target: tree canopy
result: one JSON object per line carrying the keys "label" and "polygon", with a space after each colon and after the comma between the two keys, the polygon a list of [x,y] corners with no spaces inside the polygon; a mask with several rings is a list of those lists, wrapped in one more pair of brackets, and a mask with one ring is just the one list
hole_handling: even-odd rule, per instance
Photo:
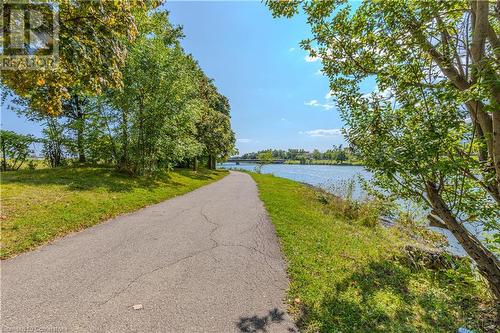
{"label": "tree canopy", "polygon": [[[48,115],[57,115],[61,113],[63,102],[71,97],[72,91],[77,91],[82,94],[100,94],[108,87],[118,87],[122,85],[121,68],[125,61],[127,53],[126,42],[134,39],[138,33],[134,14],[146,11],[159,5],[159,1],[150,1],[146,0],[132,1],[123,0],[115,1],[58,0],[52,5],[52,10],[57,10],[59,27],[59,60],[55,69],[47,68],[40,70],[28,70],[24,68],[2,71],[2,82],[19,96],[28,99],[30,107]],[[27,44],[25,52],[29,52]]]}
{"label": "tree canopy", "polygon": [[206,159],[208,166],[214,168],[217,159],[226,158],[233,152],[235,140],[230,121],[230,107],[228,99],[219,92],[213,81],[207,77],[194,58],[183,50],[178,40],[183,37],[181,28],[170,24],[167,12],[157,8],[157,1],[120,2],[60,2],[59,9],[61,24],[61,51],[59,65],[54,70],[34,71],[18,69],[2,76],[2,82],[12,93],[16,111],[32,120],[44,123],[46,127],[44,145],[51,166],[59,166],[66,157],[77,157],[80,163],[114,163],[122,171],[143,174],[182,165],[197,164],[198,159]]}

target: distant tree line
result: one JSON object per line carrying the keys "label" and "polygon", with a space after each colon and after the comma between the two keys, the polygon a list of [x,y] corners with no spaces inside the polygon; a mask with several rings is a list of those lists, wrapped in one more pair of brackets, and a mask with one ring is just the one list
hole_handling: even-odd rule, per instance
{"label": "distant tree line", "polygon": [[257,159],[265,153],[271,153],[273,159],[278,160],[293,161],[305,164],[327,162],[332,162],[340,164],[348,162],[351,163],[357,163],[358,159],[357,157],[349,147],[338,146],[334,145],[331,149],[326,150],[325,152],[321,152],[317,149],[315,149],[311,152],[301,149],[290,149],[286,150],[274,149],[268,149],[255,152],[246,153],[240,156],[241,159]]}
{"label": "distant tree line", "polygon": [[[183,50],[179,41],[183,36],[181,29],[169,23],[168,12],[159,9],[157,1],[131,2],[117,2],[90,2],[63,2],[60,7],[61,37],[60,62],[56,70],[38,71],[15,70],[2,75],[2,86],[12,97],[11,108],[19,114],[43,125],[43,138],[38,139],[43,145],[43,153],[49,165],[55,167],[69,163],[92,164],[102,163],[111,164],[121,171],[134,174],[146,174],[178,166],[198,168],[199,161],[214,169],[216,161],[234,154],[235,137],[230,124],[230,105],[228,99],[219,92],[213,81],[207,77],[194,58]],[[12,169],[6,149],[3,155],[3,169]],[[63,38],[69,34],[73,37],[70,41]],[[112,22],[104,27],[102,22]],[[7,141],[8,136],[6,131],[3,135]],[[100,11],[96,17],[96,6]],[[27,155],[23,150],[20,155]]]}

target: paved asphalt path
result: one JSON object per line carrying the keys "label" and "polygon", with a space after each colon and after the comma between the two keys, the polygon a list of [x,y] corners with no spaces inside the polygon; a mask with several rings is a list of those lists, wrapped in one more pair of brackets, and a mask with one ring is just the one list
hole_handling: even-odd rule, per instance
{"label": "paved asphalt path", "polygon": [[250,176],[244,173],[233,172],[221,180],[186,194],[65,237],[38,249],[2,262],[1,291],[1,319],[3,332],[240,332],[294,332],[296,328],[284,312],[283,300],[288,283],[284,264],[273,228],[259,199],[256,185]]}

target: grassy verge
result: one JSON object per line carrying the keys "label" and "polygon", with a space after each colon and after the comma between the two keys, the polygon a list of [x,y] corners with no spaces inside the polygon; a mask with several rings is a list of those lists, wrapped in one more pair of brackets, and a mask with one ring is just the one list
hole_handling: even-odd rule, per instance
{"label": "grassy verge", "polygon": [[227,171],[204,171],[196,172],[185,170],[178,170],[153,178],[137,178],[117,173],[111,169],[99,168],[59,168],[57,169],[22,170],[15,172],[5,172],[1,174],[1,196],[2,206],[1,219],[2,241],[1,258],[3,259],[27,250],[70,232],[89,227],[114,216],[136,210],[140,208],[190,191],[226,176]]}
{"label": "grassy verge", "polygon": [[433,269],[410,265],[403,259],[403,247],[412,241],[396,228],[386,228],[370,224],[363,220],[344,217],[335,210],[325,198],[314,189],[292,181],[268,175],[252,174],[258,185],[260,196],[274,224],[288,263],[288,271],[291,282],[288,294],[290,311],[297,321],[301,332],[456,332],[458,328],[464,326],[477,332],[495,330],[491,323],[491,303],[484,284],[468,265],[457,266],[452,269]]}

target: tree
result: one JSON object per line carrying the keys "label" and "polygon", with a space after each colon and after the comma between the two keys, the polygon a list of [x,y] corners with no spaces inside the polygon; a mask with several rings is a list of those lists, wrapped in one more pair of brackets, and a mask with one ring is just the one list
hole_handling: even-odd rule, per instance
{"label": "tree", "polygon": [[31,144],[37,141],[32,135],[24,135],[16,133],[12,131],[4,130],[0,130],[1,168],[2,171],[13,170],[18,170],[22,165],[25,161],[29,154],[33,152],[33,150],[29,148]]}
{"label": "tree", "polygon": [[307,154],[307,153],[305,150],[301,149],[289,149],[288,152],[288,156],[290,160],[295,160],[300,159],[301,156]]}
{"label": "tree", "polygon": [[43,151],[46,160],[49,166],[53,168],[63,166],[65,163],[65,145],[67,141],[64,135],[64,128],[57,120],[57,118],[52,117],[48,117],[46,121],[46,126],[43,130],[44,137],[43,140]]}
{"label": "tree", "polygon": [[[199,67],[196,61],[190,57],[192,70],[195,74],[198,88],[197,97],[199,101],[199,116],[197,124],[197,136],[198,140],[203,146],[203,154],[207,156],[207,166],[211,169],[215,169],[217,159],[226,159],[235,152],[235,135],[231,128],[230,119],[230,104],[226,97],[219,93],[213,81],[207,77]],[[195,157],[195,165],[197,157]]]}
{"label": "tree", "polygon": [[337,163],[341,164],[346,161],[347,161],[348,158],[346,153],[345,150],[339,149],[339,150],[336,155],[336,159]]}
{"label": "tree", "polygon": [[[85,122],[83,130],[81,134],[83,142],[85,157],[85,161],[95,164],[102,162],[109,164],[115,163],[119,160],[118,153],[116,133],[114,129],[115,123],[114,123],[116,115],[105,102],[102,96],[97,98],[89,98],[83,106],[84,122]],[[77,154],[80,155],[79,151],[78,136],[76,142]],[[75,147],[75,138],[72,137],[72,147]],[[81,161],[80,156],[78,161]]]}
{"label": "tree", "polygon": [[[2,83],[17,95],[16,99],[26,106],[26,113],[36,113],[40,116],[49,115],[61,115],[67,118],[69,128],[74,131],[76,138],[75,150],[77,151],[80,162],[85,162],[85,140],[83,136],[85,125],[84,105],[90,96],[101,94],[108,87],[119,87],[122,83],[121,67],[123,66],[127,52],[127,41],[132,41],[137,33],[134,16],[158,5],[159,1],[103,1],[97,2],[60,0],[50,9],[57,11],[59,27],[59,62],[56,68],[36,71],[21,68],[14,71],[6,71],[2,73]],[[53,13],[43,13],[48,16]],[[10,15],[7,11],[3,15]],[[33,51],[26,49],[26,53]]]}
{"label": "tree", "polygon": [[178,40],[182,35],[180,29],[171,25],[168,21],[168,12],[157,11],[146,15],[136,15],[139,30],[139,34],[131,46],[123,74],[124,88],[111,90],[108,100],[119,116],[116,117],[120,140],[118,145],[121,152],[120,162],[121,168],[141,173],[164,167],[171,167],[177,164],[185,165],[191,162],[196,169],[198,157],[207,156],[209,168],[215,168],[217,158],[226,158],[233,153],[235,140],[230,123],[230,107],[228,99],[220,94],[214,84],[202,71],[192,56],[186,55],[180,46]]}
{"label": "tree", "polygon": [[114,36],[119,46],[126,50],[126,57],[120,69],[120,85],[106,85],[99,91],[89,91],[79,82],[64,88],[68,95],[61,98],[61,109],[47,122],[47,111],[35,104],[36,94],[15,95],[16,89],[10,86],[16,111],[32,120],[46,123],[46,137],[54,140],[46,140],[45,150],[51,164],[57,166],[68,156],[77,156],[80,162],[115,162],[120,170],[131,173],[148,174],[158,170],[186,164],[203,156],[208,157],[209,167],[214,168],[217,158],[225,158],[233,153],[235,140],[230,123],[230,107],[228,99],[218,92],[212,80],[208,79],[191,55],[186,55],[179,43],[182,33],[181,29],[169,23],[168,12],[155,10],[147,11],[137,8],[132,11],[135,32],[133,40],[117,32]]}
{"label": "tree", "polygon": [[215,110],[206,107],[202,112],[200,121],[198,125],[199,140],[204,145],[206,153],[208,157],[208,167],[215,170],[217,158],[226,158],[233,154],[235,138],[230,125],[230,118],[224,114]]}
{"label": "tree", "polygon": [[[8,108],[31,121],[42,123],[47,126],[50,116],[62,126],[65,138],[65,143],[68,153],[78,156],[78,160],[81,164],[87,161],[87,155],[91,146],[95,147],[96,143],[95,130],[96,120],[102,116],[96,113],[103,110],[96,107],[95,102],[99,98],[84,97],[76,93],[71,94],[71,99],[63,101],[62,113],[58,115],[47,115],[38,110],[30,108],[30,102],[29,98],[23,98],[16,95],[11,91],[7,91],[5,95],[9,94],[12,99]],[[92,120],[93,124],[88,123]],[[91,124],[90,128],[86,127]],[[92,137],[88,136],[92,133]]]}
{"label": "tree", "polygon": [[300,162],[300,164],[307,164],[308,158],[307,154],[303,153],[302,153],[298,155],[297,154],[296,160],[297,158]]}
{"label": "tree", "polygon": [[181,31],[168,23],[168,12],[158,11],[144,15],[136,15],[139,30],[139,34],[129,48],[129,52],[123,72],[123,88],[110,90],[108,98],[111,107],[116,111],[117,129],[120,134],[120,148],[121,152],[120,163],[121,169],[140,174],[150,173],[160,169],[170,168],[183,161],[192,158],[200,153],[202,146],[196,139],[196,123],[199,117],[200,104],[196,99],[196,81],[189,66],[189,60],[177,41]]}
{"label": "tree", "polygon": [[322,155],[318,149],[314,149],[312,153],[312,158],[316,160],[320,160],[322,157]]}
{"label": "tree", "polygon": [[[10,71],[3,71],[1,81],[19,96],[29,99],[29,107],[43,114],[58,115],[63,111],[63,102],[72,99],[74,92],[83,95],[98,95],[105,89],[109,87],[119,87],[122,83],[121,68],[124,64],[127,52],[126,41],[134,39],[137,34],[136,23],[134,19],[134,14],[160,5],[158,1],[88,1],[82,0],[74,1],[58,0],[56,6],[51,6],[52,10],[57,10],[59,19],[59,61],[56,69],[34,70],[21,69]],[[34,52],[26,47],[25,53]],[[3,15],[10,15],[7,11]]]}
{"label": "tree", "polygon": [[256,171],[257,173],[261,173],[262,168],[264,165],[272,163],[273,159],[272,151],[270,150],[266,151],[263,151],[258,154],[257,155],[258,162],[257,163]]}
{"label": "tree", "polygon": [[[479,271],[488,281],[495,296],[500,300],[500,262],[491,251],[498,251],[500,199],[500,140],[499,31],[499,18],[492,2],[478,0],[426,2],[401,0],[364,2],[355,11],[348,3],[332,1],[303,3],[302,7],[312,27],[314,38],[303,42],[303,46],[322,61],[324,73],[329,76],[331,92],[335,97],[349,128],[347,136],[355,151],[360,152],[365,165],[375,173],[376,184],[399,195],[419,202],[430,210],[429,219],[432,225],[449,230],[476,263]],[[489,249],[464,226],[471,223],[479,224],[493,234],[496,244],[491,244]],[[291,16],[297,13],[301,2],[268,2],[275,15]],[[360,90],[361,83],[375,79],[378,88],[369,96]]]}

